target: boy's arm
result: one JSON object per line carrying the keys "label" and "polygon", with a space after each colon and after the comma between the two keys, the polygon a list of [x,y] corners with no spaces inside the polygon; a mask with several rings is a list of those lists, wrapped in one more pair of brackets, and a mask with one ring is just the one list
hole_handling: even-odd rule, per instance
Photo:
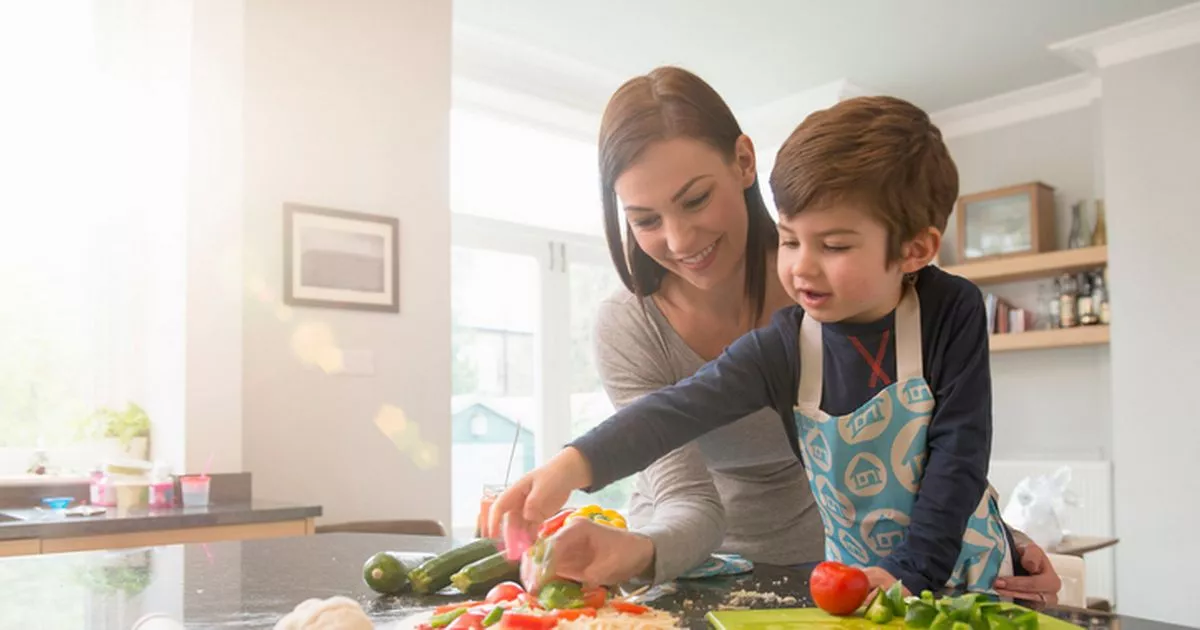
{"label": "boy's arm", "polygon": [[[635,526],[636,512],[628,513],[630,528],[651,540],[654,549],[650,575],[656,584],[673,579],[702,561],[720,546],[726,531],[724,508],[703,455],[695,444],[688,444],[660,458],[642,473],[652,505],[649,520]],[[595,330],[597,367],[604,387],[614,406],[621,409],[648,394],[674,384],[675,375],[665,348],[647,326],[645,316],[637,305],[606,302],[600,306]]]}
{"label": "boy's arm", "polygon": [[906,539],[894,552],[882,561],[881,567],[902,581],[911,592],[941,588],[950,577],[960,553],[966,524],[986,491],[991,437],[991,386],[986,318],[983,301],[977,291],[964,292],[948,314],[950,321],[947,332],[938,337],[946,340],[939,364],[930,368],[935,407],[927,435],[928,453],[927,462],[913,509]]}
{"label": "boy's arm", "polygon": [[776,401],[782,401],[797,375],[795,333],[785,334],[789,325],[781,310],[767,327],[755,330],[739,338],[718,357],[704,366],[694,375],[672,386],[647,394],[570,444],[581,453],[590,465],[592,485],[587,491],[593,491],[644,469],[662,456],[712,430],[731,423],[764,407],[782,408]]}

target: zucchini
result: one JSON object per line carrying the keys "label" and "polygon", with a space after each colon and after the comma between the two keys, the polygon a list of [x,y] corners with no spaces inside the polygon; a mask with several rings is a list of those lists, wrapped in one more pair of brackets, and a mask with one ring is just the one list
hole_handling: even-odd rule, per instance
{"label": "zucchini", "polygon": [[478,539],[428,560],[409,572],[408,577],[414,591],[421,594],[436,593],[450,584],[452,575],[465,566],[499,552],[494,542],[489,539]]}
{"label": "zucchini", "polygon": [[508,561],[505,553],[499,552],[469,564],[463,567],[451,576],[450,581],[452,585],[464,594],[485,592],[500,582],[519,579],[519,564]]}

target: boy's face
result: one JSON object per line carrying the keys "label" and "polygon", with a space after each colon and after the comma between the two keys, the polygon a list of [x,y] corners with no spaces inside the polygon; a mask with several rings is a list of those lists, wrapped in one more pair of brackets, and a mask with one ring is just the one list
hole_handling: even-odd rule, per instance
{"label": "boy's face", "polygon": [[810,209],[779,221],[780,244],[777,266],[780,279],[789,295],[805,309],[806,314],[821,322],[870,322],[882,318],[895,308],[899,301],[904,272],[919,270],[933,255],[923,258],[924,251],[919,244],[914,258],[914,243],[907,243],[901,248],[902,260],[889,263],[887,259],[887,228],[853,202],[835,202],[821,208]]}

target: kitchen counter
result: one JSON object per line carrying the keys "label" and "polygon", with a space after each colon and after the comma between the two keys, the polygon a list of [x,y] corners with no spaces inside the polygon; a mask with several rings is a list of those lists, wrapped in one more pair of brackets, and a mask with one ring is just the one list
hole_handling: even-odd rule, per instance
{"label": "kitchen counter", "polygon": [[[154,612],[182,622],[186,628],[271,628],[277,620],[307,598],[343,595],[358,600],[380,629],[395,627],[404,618],[455,598],[448,596],[377,597],[362,583],[362,562],[379,550],[403,551],[418,559],[450,548],[451,542],[444,538],[353,534],[324,534],[292,538],[168,546],[0,559],[0,627],[88,628],[129,630],[141,618]],[[729,600],[731,592],[742,589],[794,598],[801,606],[807,599],[807,571],[761,566],[751,575],[668,585],[667,593],[654,600],[654,606],[681,613],[687,626],[698,629],[706,627],[702,617],[707,610]],[[1170,630],[1180,627],[1126,617],[1055,609],[1043,611],[1088,627],[1127,630]],[[779,607],[783,602],[758,601],[754,607]]]}
{"label": "kitchen counter", "polygon": [[321,507],[294,505],[257,500],[202,507],[182,507],[133,510],[126,514],[119,514],[116,508],[108,508],[106,513],[93,516],[64,516],[61,511],[30,509],[12,509],[0,510],[0,540],[35,538],[45,539],[141,532],[148,530],[162,530],[275,522],[313,518],[321,516]]}

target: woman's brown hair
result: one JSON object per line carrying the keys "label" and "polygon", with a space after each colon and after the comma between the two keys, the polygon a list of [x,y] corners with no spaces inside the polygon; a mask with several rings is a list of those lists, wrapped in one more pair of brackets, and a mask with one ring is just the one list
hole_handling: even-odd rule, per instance
{"label": "woman's brown hair", "polygon": [[[627,81],[612,96],[603,115],[599,138],[599,161],[606,236],[613,262],[625,286],[639,297],[651,295],[658,290],[666,270],[640,248],[627,224],[624,244],[621,231],[622,219],[615,194],[615,181],[654,142],[683,137],[705,142],[730,161],[734,159],[736,142],[743,132],[728,106],[712,87],[694,74],[681,68],[666,66]],[[778,247],[777,228],[766,207],[757,178],[744,194],[749,219],[745,255],[745,296],[754,305],[755,322],[762,316],[769,273],[767,266],[768,252]]]}

